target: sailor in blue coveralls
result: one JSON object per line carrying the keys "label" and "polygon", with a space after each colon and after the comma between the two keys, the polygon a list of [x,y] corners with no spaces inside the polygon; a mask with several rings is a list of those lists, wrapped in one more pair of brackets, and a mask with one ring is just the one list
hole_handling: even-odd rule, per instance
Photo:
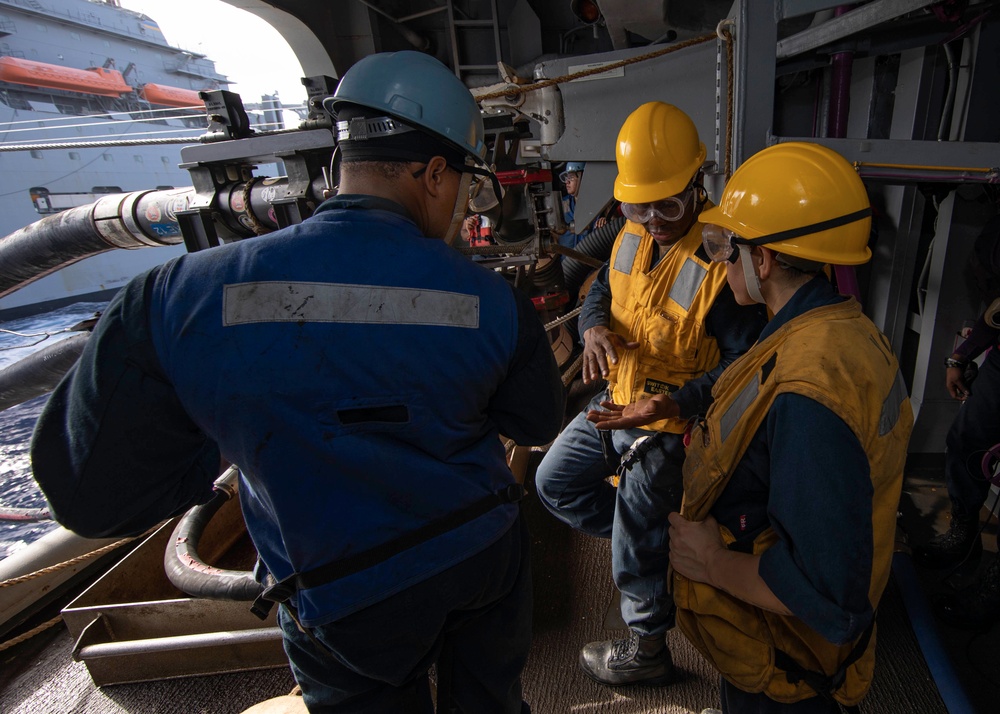
{"label": "sailor in blue coveralls", "polygon": [[437,692],[461,712],[527,712],[519,684],[531,637],[531,590],[527,535],[516,502],[521,492],[507,467],[500,433],[524,445],[542,445],[555,437],[563,415],[563,390],[550,345],[530,303],[496,273],[476,265],[448,246],[465,215],[471,180],[491,177],[481,164],[484,131],[478,107],[465,86],[441,63],[420,52],[369,55],[346,73],[328,107],[335,115],[342,161],[339,192],[303,223],[263,236],[187,255],[140,275],[120,292],[100,320],[79,362],[56,389],[39,420],[32,444],[33,470],[59,523],[88,537],[134,534],[209,499],[222,461],[239,465],[241,503],[251,538],[275,586],[265,592],[279,607],[286,652],[310,712],[432,712],[428,669],[436,663],[439,684],[450,680],[451,690]]}

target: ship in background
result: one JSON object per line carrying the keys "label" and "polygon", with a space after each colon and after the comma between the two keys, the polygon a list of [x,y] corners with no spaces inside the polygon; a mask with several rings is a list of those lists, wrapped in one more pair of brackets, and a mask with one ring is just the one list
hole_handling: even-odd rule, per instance
{"label": "ship in background", "polygon": [[[0,0],[0,145],[32,144],[34,149],[0,152],[0,236],[9,234],[54,212],[94,202],[101,194],[191,186],[190,173],[179,168],[180,144],[45,148],[49,144],[191,137],[191,144],[206,130],[205,108],[197,92],[226,88],[230,82],[205,55],[169,45],[155,19],[120,6],[118,0]],[[82,260],[0,299],[0,314],[9,317],[47,310],[73,301],[107,298],[137,273],[184,252],[183,244],[150,250],[114,250]],[[283,127],[277,96],[270,96],[257,105],[245,105],[252,125],[265,129]]]}

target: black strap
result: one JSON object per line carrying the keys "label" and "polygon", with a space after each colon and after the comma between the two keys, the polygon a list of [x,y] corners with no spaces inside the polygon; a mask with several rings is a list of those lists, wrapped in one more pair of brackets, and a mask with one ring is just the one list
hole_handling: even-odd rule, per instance
{"label": "black strap", "polygon": [[514,483],[468,505],[387,542],[345,558],[336,560],[302,573],[295,573],[265,588],[250,608],[261,620],[266,617],[274,603],[284,603],[298,591],[323,585],[362,571],[469,522],[499,506],[520,502],[525,492],[522,485]]}
{"label": "black strap", "polygon": [[[803,681],[821,696],[835,702],[834,694],[844,683],[847,671],[851,665],[858,661],[867,649],[874,629],[875,619],[874,613],[868,626],[851,651],[834,674],[828,676],[824,674],[805,669],[783,650],[775,647],[775,665],[785,671],[788,681],[792,684]],[[858,711],[857,707],[841,705],[849,713]]]}

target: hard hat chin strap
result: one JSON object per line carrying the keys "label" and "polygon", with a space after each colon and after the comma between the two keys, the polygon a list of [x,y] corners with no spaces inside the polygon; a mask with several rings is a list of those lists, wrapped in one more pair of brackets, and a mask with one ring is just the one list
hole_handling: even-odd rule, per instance
{"label": "hard hat chin strap", "polygon": [[742,244],[738,244],[746,287],[749,296],[757,303],[762,304],[766,304],[761,292],[761,288],[759,278],[752,260],[749,246]]}

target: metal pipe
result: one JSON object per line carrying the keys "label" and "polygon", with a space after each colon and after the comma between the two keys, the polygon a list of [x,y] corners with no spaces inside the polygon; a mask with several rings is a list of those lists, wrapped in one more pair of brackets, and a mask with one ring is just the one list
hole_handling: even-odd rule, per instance
{"label": "metal pipe", "polygon": [[237,631],[205,633],[87,645],[74,652],[74,661],[81,661],[172,652],[223,646],[227,648],[240,645],[247,645],[282,640],[282,633],[279,627],[271,627]]}
{"label": "metal pipe", "polygon": [[945,42],[943,47],[947,63],[947,87],[942,109],[937,136],[938,141],[947,141],[950,135],[952,114],[954,107],[959,77],[959,64],[956,60],[954,48],[952,42]]}
{"label": "metal pipe", "polygon": [[[839,52],[832,57],[830,93],[830,100],[828,109],[827,136],[833,138],[846,138],[850,104],[850,91],[853,63],[853,52]],[[861,301],[860,288],[854,266],[835,265],[833,269],[838,289],[841,294],[850,295]],[[848,14],[852,9],[850,5],[841,5],[835,9],[834,18],[838,18]]]}

